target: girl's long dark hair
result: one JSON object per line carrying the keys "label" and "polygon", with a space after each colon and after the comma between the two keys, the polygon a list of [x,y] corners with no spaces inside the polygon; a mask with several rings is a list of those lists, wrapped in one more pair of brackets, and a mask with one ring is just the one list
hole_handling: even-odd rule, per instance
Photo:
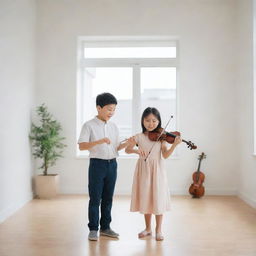
{"label": "girl's long dark hair", "polygon": [[156,130],[161,127],[161,119],[160,112],[155,108],[153,108],[149,107],[145,109],[142,115],[141,120],[141,125],[143,134],[145,131],[146,133],[146,128],[145,128],[143,123],[144,117],[145,119],[148,115],[152,114],[158,119],[159,123],[155,130]]}

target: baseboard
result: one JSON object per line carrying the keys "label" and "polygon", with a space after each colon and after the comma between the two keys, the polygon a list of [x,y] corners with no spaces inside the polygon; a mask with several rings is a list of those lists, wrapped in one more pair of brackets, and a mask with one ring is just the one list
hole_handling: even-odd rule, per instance
{"label": "baseboard", "polygon": [[[237,190],[235,189],[220,189],[208,188],[210,189],[205,189],[205,195],[237,195]],[[86,188],[74,188],[71,187],[67,188],[63,188],[60,190],[60,194],[88,194],[88,189]],[[189,195],[188,188],[187,190],[183,189],[171,189],[170,192],[171,195]],[[117,195],[129,195],[131,194],[131,190],[124,189],[122,190],[117,190],[116,188],[115,193]]]}
{"label": "baseboard", "polygon": [[21,208],[26,204],[33,199],[33,194],[31,191],[31,194],[27,197],[22,200],[13,203],[6,207],[5,209],[1,210],[0,215],[0,223],[4,222],[7,218],[14,214],[15,212]]}
{"label": "baseboard", "polygon": [[88,189],[83,188],[71,187],[67,187],[65,188],[60,188],[60,189],[59,193],[62,194],[88,194]]}
{"label": "baseboard", "polygon": [[[235,189],[221,189],[209,188],[205,188],[205,195],[237,195],[237,190]],[[189,195],[189,191],[184,189],[171,189],[171,195]]]}
{"label": "baseboard", "polygon": [[243,192],[239,191],[238,196],[238,197],[254,208],[256,208],[256,199],[250,198],[252,197],[247,194]]}

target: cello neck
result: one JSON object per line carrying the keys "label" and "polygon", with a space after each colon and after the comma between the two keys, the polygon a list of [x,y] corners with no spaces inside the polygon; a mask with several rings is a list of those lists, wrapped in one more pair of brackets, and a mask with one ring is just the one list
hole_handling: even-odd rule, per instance
{"label": "cello neck", "polygon": [[199,162],[197,172],[200,172],[201,161],[205,158],[206,158],[206,156],[203,151],[202,153],[199,157],[198,160],[199,158]]}
{"label": "cello neck", "polygon": [[200,168],[202,159],[200,158],[199,160],[197,172],[200,172]]}

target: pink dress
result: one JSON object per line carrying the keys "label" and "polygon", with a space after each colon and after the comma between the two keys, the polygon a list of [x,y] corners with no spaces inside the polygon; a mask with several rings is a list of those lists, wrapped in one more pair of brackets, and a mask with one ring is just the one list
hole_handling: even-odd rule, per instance
{"label": "pink dress", "polygon": [[[170,196],[166,172],[163,166],[163,161],[161,157],[161,142],[156,142],[153,148],[146,161],[145,162],[145,158],[139,158],[137,162],[133,180],[131,203],[130,211],[134,212],[138,211],[143,214],[153,214],[158,215],[162,214],[166,211],[170,210]],[[135,135],[135,140],[137,143],[139,148],[148,153],[155,142],[149,140],[145,134],[142,133]]]}

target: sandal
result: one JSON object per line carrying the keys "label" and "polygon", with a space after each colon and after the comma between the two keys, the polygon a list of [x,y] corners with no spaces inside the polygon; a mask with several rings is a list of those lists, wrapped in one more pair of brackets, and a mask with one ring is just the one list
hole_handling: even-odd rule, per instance
{"label": "sandal", "polygon": [[147,236],[150,236],[152,234],[151,231],[149,232],[145,230],[141,232],[138,234],[138,236],[139,238],[143,238]]}
{"label": "sandal", "polygon": [[164,239],[163,235],[160,233],[156,233],[156,238],[155,236],[156,241],[163,241]]}

